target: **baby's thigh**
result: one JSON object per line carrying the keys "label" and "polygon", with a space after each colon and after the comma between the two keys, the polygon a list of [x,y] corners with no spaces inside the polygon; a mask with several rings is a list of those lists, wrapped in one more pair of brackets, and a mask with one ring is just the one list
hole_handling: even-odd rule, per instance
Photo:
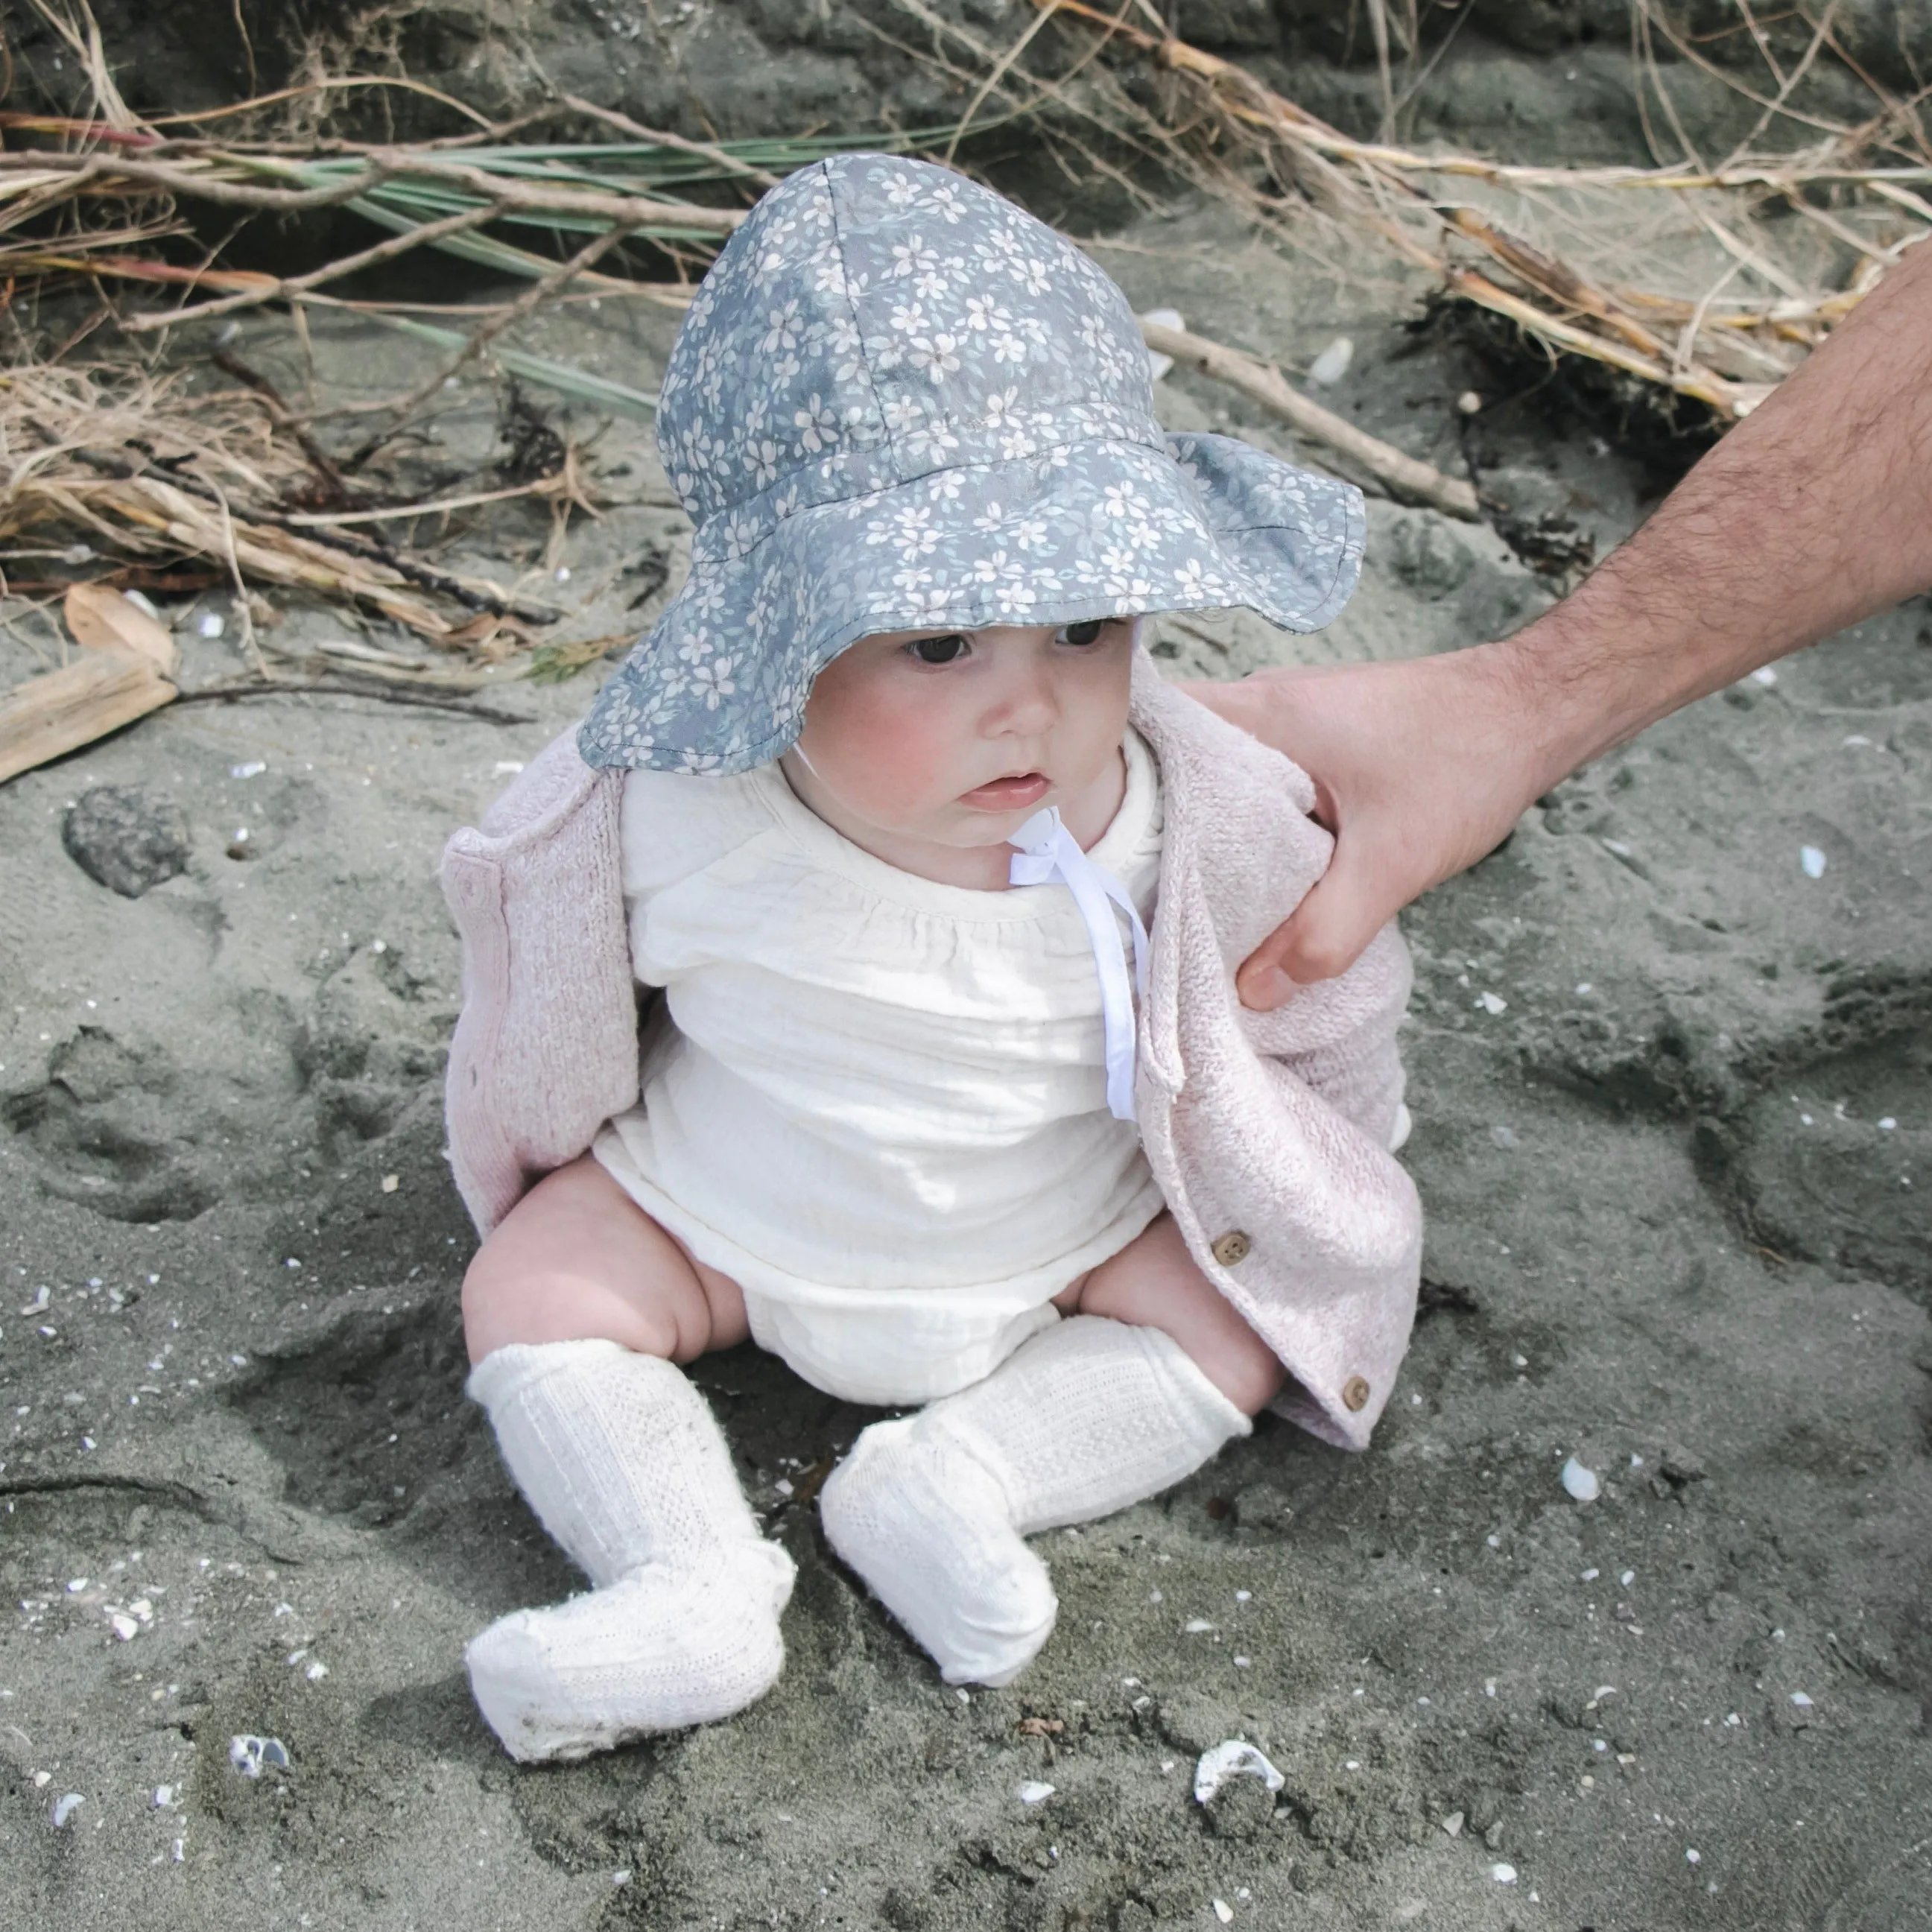
{"label": "baby's thigh", "polygon": [[1194,1262],[1171,1215],[1163,1213],[1124,1249],[1088,1274],[1071,1306],[1065,1296],[1055,1298],[1064,1314],[1079,1312],[1160,1329],[1170,1336],[1227,1398],[1249,1415],[1258,1413],[1280,1390],[1285,1373],[1277,1358]]}
{"label": "baby's thigh", "polygon": [[638,1352],[682,1364],[710,1349],[734,1346],[749,1333],[741,1292],[731,1279],[698,1263],[588,1155],[544,1177],[484,1240],[466,1271],[462,1293],[466,1337],[472,1363],[505,1345],[607,1339]]}

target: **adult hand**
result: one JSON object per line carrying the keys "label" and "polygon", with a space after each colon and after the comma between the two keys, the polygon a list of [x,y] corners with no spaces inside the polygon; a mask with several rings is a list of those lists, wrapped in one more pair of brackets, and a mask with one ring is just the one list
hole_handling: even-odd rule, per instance
{"label": "adult hand", "polygon": [[1316,781],[1318,816],[1337,838],[1330,872],[1237,975],[1244,1003],[1262,1010],[1278,1006],[1303,983],[1342,972],[1402,904],[1492,850],[1532,801],[1570,771],[1693,699],[1932,586],[1932,245],[1913,248],[1799,370],[1701,460],[1648,521],[1562,604],[1512,638],[1440,657],[1321,670],[1261,672],[1238,684],[1190,686],[1195,697],[1303,766]]}
{"label": "adult hand", "polygon": [[1316,779],[1316,817],[1337,838],[1329,868],[1291,916],[1243,964],[1236,982],[1244,1004],[1264,1011],[1281,1004],[1301,985],[1342,973],[1400,908],[1436,883],[1478,860],[1507,836],[1540,782],[1527,732],[1516,728],[1508,681],[1480,650],[1431,658],[1265,672],[1236,684],[1190,686],[1191,695],[1285,752]]}

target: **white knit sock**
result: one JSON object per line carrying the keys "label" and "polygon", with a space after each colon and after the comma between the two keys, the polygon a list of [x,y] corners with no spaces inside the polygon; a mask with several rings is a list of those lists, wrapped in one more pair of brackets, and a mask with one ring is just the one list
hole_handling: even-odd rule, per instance
{"label": "white knit sock", "polygon": [[468,1391],[489,1413],[505,1462],[544,1526],[597,1587],[554,1609],[518,1611],[490,1626],[470,1645],[466,1657],[478,1706],[512,1756],[525,1760],[578,1758],[640,1735],[718,1719],[751,1703],[775,1682],[784,1658],[777,1616],[790,1594],[795,1568],[787,1553],[762,1538],[739,1487],[726,1444],[704,1400],[674,1365],[602,1340],[500,1348],[472,1370]]}
{"label": "white knit sock", "polygon": [[1162,1330],[1078,1315],[1032,1338],[984,1381],[909,1417],[868,1427],[820,1492],[820,1513],[830,1544],[938,1663],[945,1682],[1004,1684],[1018,1675],[1051,1634],[1058,1606],[1045,1567],[1022,1539],[1027,1533],[1104,1516],[1174,1485],[1252,1424]]}

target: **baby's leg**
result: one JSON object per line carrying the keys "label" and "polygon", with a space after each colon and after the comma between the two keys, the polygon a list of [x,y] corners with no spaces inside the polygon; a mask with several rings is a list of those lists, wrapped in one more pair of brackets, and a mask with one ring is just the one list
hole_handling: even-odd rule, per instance
{"label": "baby's leg", "polygon": [[488,1412],[506,1465],[546,1528],[590,1578],[592,1592],[552,1609],[515,1612],[483,1632],[466,1652],[472,1688],[483,1713],[512,1754],[524,1760],[579,1757],[638,1736],[726,1716],[768,1690],[783,1662],[778,1618],[792,1587],[791,1560],[758,1533],[708,1406],[673,1364],[744,1339],[746,1318],[736,1284],[696,1263],[588,1158],[550,1175],[521,1202],[479,1250],[464,1284],[464,1319],[473,1364],[469,1391]]}
{"label": "baby's leg", "polygon": [[698,1263],[588,1155],[542,1180],[488,1237],[472,1261],[462,1288],[465,1331],[472,1364],[503,1346],[605,1339],[638,1353],[682,1364],[710,1349],[733,1347],[748,1339],[748,1328],[742,1294],[731,1278]]}
{"label": "baby's leg", "polygon": [[1249,1414],[1270,1397],[1280,1378],[1250,1359],[1243,1323],[1227,1331],[1196,1290],[1220,1300],[1165,1218],[1060,1300],[1069,1318],[1030,1339],[982,1382],[905,1419],[872,1426],[824,1488],[820,1506],[830,1541],[939,1664],[946,1681],[1005,1684],[1018,1675],[1050,1635],[1058,1607],[1044,1565],[1022,1540],[1028,1534],[1106,1516],[1172,1486],[1251,1426]]}
{"label": "baby's leg", "polygon": [[1174,1340],[1221,1394],[1251,1418],[1279,1393],[1286,1374],[1281,1363],[1195,1263],[1171,1215],[1163,1213],[1128,1246],[1055,1298],[1064,1315],[1078,1312],[1160,1330]]}

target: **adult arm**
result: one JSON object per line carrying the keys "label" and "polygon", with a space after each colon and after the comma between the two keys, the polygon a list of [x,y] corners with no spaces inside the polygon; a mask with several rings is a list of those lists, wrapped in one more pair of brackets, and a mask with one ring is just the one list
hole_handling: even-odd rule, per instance
{"label": "adult arm", "polygon": [[1270,1010],[1305,984],[1342,972],[1403,904],[1493,850],[1531,803],[1570,772],[1682,706],[1932,585],[1932,245],[1914,248],[1795,374],[1703,458],[1645,524],[1562,603],[1511,638],[1440,656],[1396,662],[1260,672],[1237,684],[1193,684],[1192,695],[1309,770],[1318,784],[1318,815],[1337,837],[1330,868],[1287,922],[1249,957],[1237,980],[1245,1004]]}

